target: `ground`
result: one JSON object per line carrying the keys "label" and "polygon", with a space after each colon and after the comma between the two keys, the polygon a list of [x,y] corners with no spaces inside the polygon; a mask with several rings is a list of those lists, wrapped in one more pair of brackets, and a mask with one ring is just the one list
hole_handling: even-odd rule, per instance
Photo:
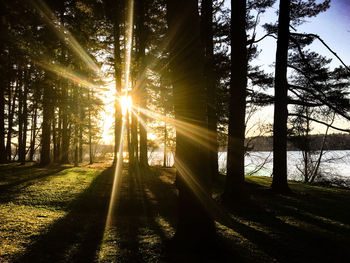
{"label": "ground", "polygon": [[[14,163],[0,166],[0,262],[173,262],[350,262],[350,256],[347,251],[350,243],[350,214],[349,210],[350,196],[349,190],[322,187],[290,182],[293,194],[287,195],[275,194],[269,190],[271,178],[248,176],[246,180],[246,200],[241,200],[229,208],[219,202],[214,207],[218,237],[213,247],[191,251],[178,249],[170,242],[175,232],[177,207],[176,198],[177,193],[174,183],[175,169],[152,168],[146,173],[130,176],[125,168],[116,181],[114,194],[111,194],[116,170],[104,164],[78,167],[64,166],[41,168],[31,164],[22,167]],[[214,198],[219,199],[225,176],[220,176],[214,190]],[[116,198],[110,203],[111,195]]]}

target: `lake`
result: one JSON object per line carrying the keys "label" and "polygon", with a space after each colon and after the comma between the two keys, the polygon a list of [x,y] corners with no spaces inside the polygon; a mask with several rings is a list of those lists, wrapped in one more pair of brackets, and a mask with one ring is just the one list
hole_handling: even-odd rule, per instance
{"label": "lake", "polygon": [[[320,172],[324,178],[339,178],[348,181],[350,180],[350,150],[342,151],[328,151],[324,153],[320,167]],[[272,172],[272,168],[273,152],[248,152],[245,158],[245,170],[246,174],[254,173],[254,175],[267,176],[271,176]],[[297,181],[302,180],[301,172],[297,169],[302,169],[302,152],[298,151],[288,151],[287,155],[288,161],[288,179]],[[163,152],[154,152],[150,154],[149,159],[151,165],[163,165]],[[222,172],[226,172],[227,152],[219,152],[218,156],[219,158],[219,170]],[[168,154],[170,167],[175,162],[172,154]],[[314,161],[318,158],[317,154],[313,156]]]}

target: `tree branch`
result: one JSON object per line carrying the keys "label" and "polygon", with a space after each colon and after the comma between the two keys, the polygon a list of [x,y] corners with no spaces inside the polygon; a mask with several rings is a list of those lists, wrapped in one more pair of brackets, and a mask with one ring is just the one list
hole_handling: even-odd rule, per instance
{"label": "tree branch", "polygon": [[333,54],[341,63],[347,70],[349,72],[350,72],[350,68],[344,62],[337,54],[337,53],[330,48],[321,37],[315,34],[303,33],[305,34],[299,33],[291,33],[291,35],[300,36],[307,36],[311,37],[316,38]]}
{"label": "tree branch", "polygon": [[328,123],[312,118],[301,114],[293,113],[289,113],[288,116],[293,116],[302,118],[319,123],[320,124],[327,126],[339,131],[350,133],[350,129],[344,129],[331,125]]}

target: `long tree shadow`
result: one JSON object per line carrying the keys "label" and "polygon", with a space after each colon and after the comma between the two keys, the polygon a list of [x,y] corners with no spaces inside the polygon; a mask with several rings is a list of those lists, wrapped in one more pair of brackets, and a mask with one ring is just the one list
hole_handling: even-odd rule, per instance
{"label": "long tree shadow", "polygon": [[33,239],[32,246],[27,249],[25,253],[16,259],[15,262],[94,262],[100,244],[104,233],[107,213],[113,177],[114,168],[108,168],[95,178],[88,188],[70,205],[68,214],[54,223],[48,230],[47,233]]}
{"label": "long tree shadow", "polygon": [[1,175],[6,174],[9,179],[10,177],[13,182],[3,182],[4,184],[0,186],[0,193],[10,190],[15,187],[23,184],[22,188],[28,186],[37,180],[56,174],[63,170],[71,168],[67,166],[56,166],[48,168],[42,168],[37,165],[32,165],[34,166],[12,167],[4,169],[0,169]]}
{"label": "long tree shadow", "polygon": [[[278,211],[274,210],[266,210],[253,200],[247,200],[236,207],[231,207],[231,212],[233,216],[231,222],[221,222],[228,227],[236,231],[253,243],[267,254],[281,262],[342,262],[347,257],[345,245],[335,239],[328,233],[321,232],[307,226],[308,223],[315,223],[315,220],[311,221],[309,217],[303,215],[296,212],[292,212],[284,208]],[[278,198],[283,199],[282,195],[270,196],[270,198]],[[267,192],[268,196],[273,194]],[[292,217],[299,219],[295,221]],[[254,188],[253,192],[258,190]],[[319,226],[323,224],[318,222]]]}
{"label": "long tree shadow", "polygon": [[[151,206],[154,214],[154,220],[162,232],[167,231],[168,233],[162,245],[162,262],[249,262],[239,254],[234,252],[238,251],[236,243],[233,247],[224,237],[218,235],[215,240],[202,240],[204,242],[194,247],[193,246],[189,247],[183,244],[179,243],[172,239],[177,223],[177,190],[174,182],[175,178],[173,172],[165,170],[154,169],[146,175],[151,179],[147,180],[146,189],[153,197],[157,202],[152,202]],[[159,218],[164,219],[159,222]],[[168,232],[172,232],[171,236]],[[168,230],[170,226],[171,231]]]}
{"label": "long tree shadow", "polygon": [[123,173],[121,179],[119,191],[115,204],[115,208],[109,229],[112,229],[116,236],[109,241],[115,244],[115,252],[114,258],[106,262],[158,262],[161,251],[161,245],[167,238],[163,230],[159,225],[156,219],[159,214],[156,210],[157,201],[149,196],[148,185],[152,183],[146,172],[137,168],[133,173]]}
{"label": "long tree shadow", "polygon": [[[265,260],[257,257],[262,253],[255,253],[254,250],[259,250],[273,259],[283,262],[332,262],[334,259],[341,263],[347,257],[346,252],[346,243],[342,243],[339,235],[333,238],[332,233],[321,232],[304,225],[312,224],[325,228],[330,231],[333,230],[339,233],[340,227],[336,226],[330,226],[303,213],[294,213],[287,208],[283,202],[284,209],[280,211],[266,209],[253,198],[246,201],[235,207],[231,208],[228,212],[232,218],[230,219],[217,217],[216,220],[223,225],[236,232],[243,237],[235,240],[230,240],[225,237],[220,237],[218,241],[219,248],[215,248],[221,257],[216,259],[222,262],[260,262]],[[150,190],[156,197],[160,201],[158,206],[162,207],[161,200],[166,199],[165,195],[176,195],[171,180],[164,180],[157,172],[152,176],[158,180],[149,185]],[[265,195],[266,200],[271,199],[283,199],[284,197],[280,195],[275,195],[269,191],[256,185],[251,185],[254,189],[248,189],[253,193],[261,195]],[[160,210],[163,216],[170,222],[176,225],[176,222],[171,214],[171,208],[167,213],[167,202],[163,202],[164,206]],[[301,222],[290,222],[283,217],[293,216]],[[252,251],[247,251],[247,244],[249,243],[253,245]],[[204,262],[211,261],[205,258]],[[227,251],[229,246],[232,251]],[[208,255],[206,250],[203,254]],[[296,195],[292,198],[299,198]],[[287,200],[291,196],[286,196]]]}
{"label": "long tree shadow", "polygon": [[[304,222],[316,224],[316,220],[307,215],[295,213],[287,205],[294,205],[289,202],[283,203],[283,211],[268,210],[253,198],[240,205],[229,210],[230,218],[229,222],[220,218],[216,218],[219,223],[236,232],[241,236],[233,240],[221,235],[212,248],[204,247],[194,251],[183,250],[180,244],[172,245],[172,250],[166,249],[175,231],[177,218],[177,196],[173,175],[165,175],[153,170],[143,171],[128,175],[125,171],[121,176],[120,186],[115,203],[116,207],[112,216],[111,223],[106,230],[106,219],[114,172],[114,168],[109,168],[96,178],[80,197],[72,204],[67,215],[53,224],[46,234],[33,239],[33,245],[15,262],[168,262],[260,262],[265,261],[258,258],[259,253],[252,254],[244,239],[253,244],[253,248],[261,251],[273,259],[282,262],[343,262],[346,257],[344,248],[345,244],[341,245],[325,234],[289,222],[280,216],[293,216]],[[100,260],[99,254],[103,249],[104,233],[113,230],[109,241],[114,250],[111,257]],[[262,189],[252,189],[255,193],[266,196],[267,200],[274,198],[285,198],[281,196],[274,196]],[[317,226],[324,227],[323,222]]]}

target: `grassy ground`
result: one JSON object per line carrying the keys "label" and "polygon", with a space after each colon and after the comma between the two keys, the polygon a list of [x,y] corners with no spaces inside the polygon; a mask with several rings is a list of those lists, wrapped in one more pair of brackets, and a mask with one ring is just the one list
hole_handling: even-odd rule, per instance
{"label": "grassy ground", "polygon": [[[0,166],[0,262],[350,262],[350,257],[347,252],[350,242],[350,214],[348,206],[350,202],[350,191],[306,185],[301,183],[290,182],[294,194],[288,195],[273,194],[269,189],[271,178],[247,176],[246,192],[247,196],[246,201],[239,201],[236,206],[229,208],[218,205],[225,218],[218,217],[216,221],[218,236],[218,245],[210,251],[164,253],[164,245],[174,234],[177,216],[176,191],[174,186],[175,170],[152,168],[151,173],[129,176],[126,170],[118,177],[114,202],[109,204],[115,171],[102,165],[79,167],[58,167],[40,168],[32,165],[22,166],[11,164]],[[215,186],[215,196],[220,194],[225,179],[221,176]]]}

